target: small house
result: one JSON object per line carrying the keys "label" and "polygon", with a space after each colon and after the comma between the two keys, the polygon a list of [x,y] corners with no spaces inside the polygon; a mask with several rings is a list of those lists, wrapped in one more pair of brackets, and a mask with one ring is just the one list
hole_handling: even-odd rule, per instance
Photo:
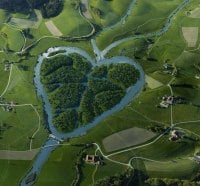
{"label": "small house", "polygon": [[85,162],[91,164],[96,165],[100,165],[102,161],[102,160],[99,156],[95,155],[86,155]]}

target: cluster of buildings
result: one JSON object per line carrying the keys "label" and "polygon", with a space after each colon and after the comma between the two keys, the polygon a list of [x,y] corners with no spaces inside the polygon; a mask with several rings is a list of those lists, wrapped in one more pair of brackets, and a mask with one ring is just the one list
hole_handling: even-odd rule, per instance
{"label": "cluster of buildings", "polygon": [[185,100],[183,97],[179,96],[170,96],[164,95],[166,96],[163,96],[161,101],[159,105],[159,107],[164,108],[168,108],[170,105],[179,104],[183,103]]}
{"label": "cluster of buildings", "polygon": [[14,109],[14,104],[15,106],[14,102],[4,103],[6,102],[0,101],[1,106],[3,110],[3,111],[12,112]]}
{"label": "cluster of buildings", "polygon": [[174,76],[177,74],[177,68],[170,64],[166,63],[163,65],[164,71],[165,74],[170,74]]}
{"label": "cluster of buildings", "polygon": [[85,159],[84,159],[86,163],[94,165],[102,165],[103,164],[103,160],[102,157],[101,157],[97,155],[86,155]]}
{"label": "cluster of buildings", "polygon": [[169,140],[172,141],[176,141],[180,139],[181,137],[181,136],[180,132],[176,130],[172,130],[170,134]]}
{"label": "cluster of buildings", "polygon": [[10,71],[11,67],[11,64],[13,63],[7,62],[6,62],[4,66],[4,71]]}

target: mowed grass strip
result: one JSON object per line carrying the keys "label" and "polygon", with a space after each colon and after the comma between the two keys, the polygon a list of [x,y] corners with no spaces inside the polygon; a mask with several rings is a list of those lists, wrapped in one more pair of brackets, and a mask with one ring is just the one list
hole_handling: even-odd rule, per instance
{"label": "mowed grass strip", "polygon": [[190,12],[189,17],[194,18],[200,18],[200,7],[198,7],[196,8]]}
{"label": "mowed grass strip", "polygon": [[163,83],[162,83],[155,79],[150,76],[146,75],[145,76],[145,80],[147,84],[150,89],[153,89],[163,86]]}
{"label": "mowed grass strip", "polygon": [[48,29],[53,36],[62,36],[63,35],[60,30],[56,27],[52,20],[45,22],[45,24]]}
{"label": "mowed grass strip", "polygon": [[199,31],[199,28],[197,27],[182,27],[183,36],[187,43],[187,46],[190,47],[195,47],[197,43],[199,34],[198,35]]}
{"label": "mowed grass strip", "polygon": [[11,160],[32,160],[36,155],[39,151],[39,149],[32,149],[34,150],[20,151],[11,151],[7,150],[9,151],[0,150],[0,159]]}
{"label": "mowed grass strip", "polygon": [[25,18],[15,17],[15,16],[11,18],[9,22],[10,24],[22,29],[29,29],[27,28],[31,29],[29,28],[37,29],[41,23],[43,18],[42,19],[42,15],[40,11],[41,10],[35,10],[35,15],[30,17],[29,20],[26,16]]}
{"label": "mowed grass strip", "polygon": [[109,152],[122,149],[125,148],[143,143],[147,141],[156,136],[156,134],[145,129],[135,127],[133,128],[127,129],[111,135],[103,139],[103,144],[106,151]]}

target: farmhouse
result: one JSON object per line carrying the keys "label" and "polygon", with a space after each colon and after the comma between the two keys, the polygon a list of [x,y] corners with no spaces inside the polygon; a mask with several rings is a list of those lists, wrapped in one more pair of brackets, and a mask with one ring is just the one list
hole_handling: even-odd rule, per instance
{"label": "farmhouse", "polygon": [[11,67],[11,63],[5,63],[4,67],[4,71],[9,71]]}
{"label": "farmhouse", "polygon": [[172,96],[164,96],[163,95],[162,100],[160,103],[160,107],[163,108],[168,108],[170,104],[171,105],[174,104],[174,98],[176,97]]}
{"label": "farmhouse", "polygon": [[185,103],[185,98],[178,96],[166,96],[166,95],[162,97],[162,101],[160,103],[160,107],[163,108],[167,108],[171,105]]}
{"label": "farmhouse", "polygon": [[169,139],[171,141],[175,141],[179,139],[181,137],[178,131],[177,130],[173,130],[172,132],[171,130],[171,135]]}
{"label": "farmhouse", "polygon": [[196,155],[192,158],[197,162],[200,163],[200,156]]}
{"label": "farmhouse", "polygon": [[165,70],[172,70],[173,68],[173,66],[171,64],[165,63],[163,66]]}
{"label": "farmhouse", "polygon": [[100,165],[102,162],[102,160],[99,156],[95,155],[86,155],[85,162],[89,164],[98,165]]}

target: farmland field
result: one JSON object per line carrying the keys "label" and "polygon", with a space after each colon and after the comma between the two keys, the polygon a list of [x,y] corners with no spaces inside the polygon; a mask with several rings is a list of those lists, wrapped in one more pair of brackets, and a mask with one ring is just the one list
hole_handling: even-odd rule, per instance
{"label": "farmland field", "polygon": [[137,128],[130,128],[132,129],[127,129],[123,131],[121,131],[117,133],[115,133],[103,139],[103,144],[106,151],[109,152],[122,149],[125,148],[143,143],[149,140],[155,136],[153,133],[143,129]]}

